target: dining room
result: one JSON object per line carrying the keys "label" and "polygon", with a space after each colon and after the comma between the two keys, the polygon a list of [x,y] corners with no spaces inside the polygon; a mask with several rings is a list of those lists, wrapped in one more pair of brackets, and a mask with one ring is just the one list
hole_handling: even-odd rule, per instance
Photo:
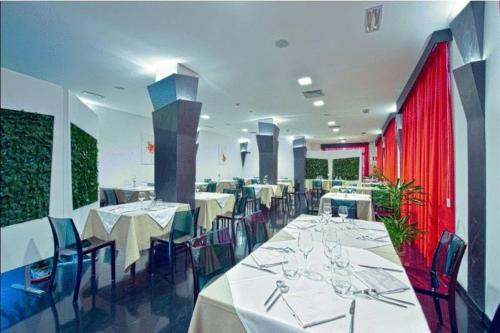
{"label": "dining room", "polygon": [[1,257],[1,332],[182,332],[197,333],[236,332],[500,332],[500,282],[498,204],[500,195],[499,152],[500,95],[496,87],[500,76],[500,3],[496,1],[319,1],[169,1],[41,2],[1,1],[0,215]]}

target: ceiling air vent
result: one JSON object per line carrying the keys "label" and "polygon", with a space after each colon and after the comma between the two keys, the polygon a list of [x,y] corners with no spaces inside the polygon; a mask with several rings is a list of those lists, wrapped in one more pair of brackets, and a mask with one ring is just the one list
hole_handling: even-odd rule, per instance
{"label": "ceiling air vent", "polygon": [[325,95],[324,94],[322,90],[319,89],[317,90],[304,91],[302,92],[305,98],[308,99],[320,97]]}
{"label": "ceiling air vent", "polygon": [[380,28],[382,16],[382,5],[366,9],[365,14],[365,32],[368,33],[374,32],[379,30]]}

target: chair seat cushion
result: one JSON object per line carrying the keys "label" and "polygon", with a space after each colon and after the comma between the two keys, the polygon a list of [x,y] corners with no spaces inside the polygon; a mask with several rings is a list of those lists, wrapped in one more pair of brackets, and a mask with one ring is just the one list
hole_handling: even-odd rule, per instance
{"label": "chair seat cushion", "polygon": [[[414,288],[429,290],[431,290],[430,273],[429,271],[424,269],[411,267],[405,267],[406,272],[413,287]],[[438,282],[439,286],[434,290],[437,292],[446,295],[448,294],[449,282],[448,277],[442,274],[438,274]]]}

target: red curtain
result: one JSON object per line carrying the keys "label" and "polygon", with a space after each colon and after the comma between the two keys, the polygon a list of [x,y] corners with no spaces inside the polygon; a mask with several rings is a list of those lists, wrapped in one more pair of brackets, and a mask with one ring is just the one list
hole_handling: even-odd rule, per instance
{"label": "red curtain", "polygon": [[396,130],[396,124],[395,119],[392,119],[387,126],[384,134],[385,144],[383,156],[384,156],[383,165],[383,172],[384,176],[388,178],[391,182],[395,182],[398,177],[397,168],[397,153]]}
{"label": "red curtain", "polygon": [[412,214],[412,218],[425,233],[423,237],[417,241],[417,245],[429,264],[431,260],[433,251],[443,229],[454,232],[455,211],[454,192],[454,151],[451,100],[450,95],[450,76],[448,43],[444,42],[436,45],[434,49],[429,56],[403,107],[402,167],[401,178],[405,180],[416,179],[415,183],[423,186],[425,203],[423,206],[412,205],[406,210]]}
{"label": "red curtain", "polygon": [[383,138],[381,137],[376,141],[377,159],[377,163],[376,168],[378,172],[383,172]]}
{"label": "red curtain", "polygon": [[362,157],[361,155],[362,175],[364,177],[369,177],[369,143],[353,143],[351,144],[321,144],[321,150],[325,151],[340,150],[344,150],[361,149]]}

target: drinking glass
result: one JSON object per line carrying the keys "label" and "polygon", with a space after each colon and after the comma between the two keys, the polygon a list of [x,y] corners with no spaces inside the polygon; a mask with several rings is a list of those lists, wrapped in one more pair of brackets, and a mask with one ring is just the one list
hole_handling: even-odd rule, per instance
{"label": "drinking glass", "polygon": [[297,258],[295,254],[290,252],[291,253],[285,253],[283,257],[282,266],[283,273],[286,278],[291,280],[298,279],[300,276],[299,271],[299,267]]}
{"label": "drinking glass", "polygon": [[332,212],[331,207],[330,205],[324,205],[323,210],[323,214],[327,219],[327,223],[331,217]]}
{"label": "drinking glass", "polygon": [[325,265],[324,268],[325,270],[329,271],[334,268],[335,260],[335,248],[339,245],[337,231],[332,227],[326,229],[325,233],[323,235],[323,239],[324,253],[328,260],[329,259],[330,263]]}
{"label": "drinking glass", "polygon": [[344,247],[339,243],[337,247],[335,249],[335,255],[336,259],[335,262],[337,267],[342,268],[348,268],[350,265],[350,257],[348,252],[346,248]]}
{"label": "drinking glass", "polygon": [[141,190],[138,194],[138,198],[140,202],[140,206],[142,210],[143,207],[143,202],[145,199],[145,193],[142,191]]}
{"label": "drinking glass", "polygon": [[331,281],[336,292],[341,295],[346,295],[350,292],[352,287],[351,278],[351,273],[350,269],[346,268],[335,267],[333,270],[332,280]]}
{"label": "drinking glass", "polygon": [[314,247],[313,239],[313,235],[311,231],[309,230],[304,230],[299,233],[298,239],[298,243],[299,251],[304,255],[305,265],[303,274],[306,276],[309,274],[307,263],[308,256],[312,251]]}
{"label": "drinking glass", "polygon": [[348,214],[348,207],[346,206],[339,206],[338,210],[338,214],[340,218],[341,216],[342,222],[345,222],[345,218],[347,218]]}

